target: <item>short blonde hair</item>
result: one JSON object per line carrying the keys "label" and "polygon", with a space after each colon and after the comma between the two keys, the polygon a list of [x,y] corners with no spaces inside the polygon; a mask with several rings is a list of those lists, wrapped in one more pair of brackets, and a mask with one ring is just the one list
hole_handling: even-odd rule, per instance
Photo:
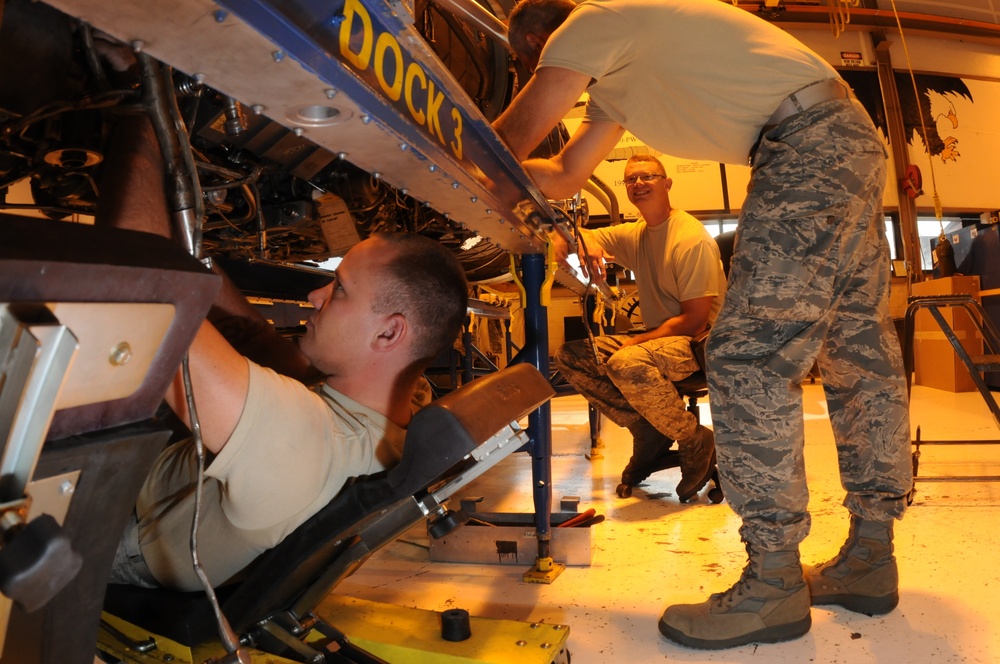
{"label": "short blonde hair", "polygon": [[662,162],[655,156],[648,154],[637,154],[630,157],[626,163],[626,167],[631,164],[640,162],[643,163],[655,163],[662,176],[666,177],[667,175],[666,170]]}

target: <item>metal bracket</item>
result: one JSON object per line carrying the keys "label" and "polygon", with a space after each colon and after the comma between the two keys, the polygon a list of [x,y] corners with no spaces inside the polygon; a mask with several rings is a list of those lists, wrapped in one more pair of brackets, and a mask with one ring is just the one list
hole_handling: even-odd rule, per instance
{"label": "metal bracket", "polygon": [[523,577],[523,581],[527,583],[546,584],[552,584],[565,569],[565,565],[556,562],[550,557],[545,558],[537,558],[535,567],[524,573]]}
{"label": "metal bracket", "polygon": [[[32,476],[52,419],[59,394],[78,347],[77,340],[65,326],[61,325],[44,305],[23,305],[3,304],[0,308],[0,503],[0,526],[5,542],[0,549],[10,566],[1,580],[10,596],[0,597],[0,653],[3,649],[13,600],[33,610],[43,605],[75,575],[80,565],[79,558],[59,536],[57,525],[41,522],[29,525],[30,500],[25,497],[25,491]],[[53,578],[49,584],[38,584],[39,576],[49,574],[52,564],[65,566],[60,579]],[[26,527],[19,545],[16,531]],[[32,569],[34,561],[42,564],[42,568]]]}
{"label": "metal bracket", "polygon": [[67,328],[59,323],[44,305],[23,305],[5,304],[0,309],[0,351],[3,355],[0,370],[2,389],[0,393],[0,441],[3,445],[0,467],[0,501],[21,500],[33,471],[52,418],[58,396],[77,349],[77,340]]}

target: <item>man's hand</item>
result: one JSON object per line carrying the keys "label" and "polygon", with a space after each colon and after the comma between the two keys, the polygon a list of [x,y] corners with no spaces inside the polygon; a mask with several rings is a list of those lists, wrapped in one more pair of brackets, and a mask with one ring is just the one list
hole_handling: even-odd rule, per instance
{"label": "man's hand", "polygon": [[642,335],[640,333],[635,335],[631,335],[629,336],[621,342],[621,348],[623,348],[641,343],[648,339],[641,339]]}
{"label": "man's hand", "polygon": [[603,248],[596,240],[592,232],[581,228],[580,231],[581,239],[578,245],[578,254],[581,266],[590,279],[596,282],[604,281],[606,277],[605,264],[614,261],[614,257],[606,253]]}
{"label": "man's hand", "polygon": [[602,255],[598,256],[591,254],[586,255],[581,261],[581,265],[586,275],[595,282],[602,282],[606,280],[605,264],[612,261],[605,257],[602,251]]}
{"label": "man's hand", "polygon": [[[577,244],[577,251],[580,267],[585,276],[596,281],[603,281],[605,277],[604,268],[605,262],[612,260],[592,238],[588,239],[590,233],[585,229],[579,229],[583,240]],[[576,267],[567,260],[570,254],[570,245],[563,235],[557,231],[553,230],[548,234],[553,247],[553,253],[559,264],[569,271],[574,272]]]}

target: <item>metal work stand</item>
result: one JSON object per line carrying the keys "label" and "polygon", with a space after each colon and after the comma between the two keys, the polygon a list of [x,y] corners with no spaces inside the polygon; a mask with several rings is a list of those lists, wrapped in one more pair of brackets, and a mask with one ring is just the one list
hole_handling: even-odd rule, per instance
{"label": "metal work stand", "polygon": [[[992,414],[996,424],[1000,428],[1000,408],[982,377],[981,372],[1000,370],[1000,335],[978,301],[968,295],[957,294],[953,295],[925,296],[911,298],[905,315],[904,332],[904,365],[909,393],[914,365],[914,322],[917,310],[926,309],[931,314],[954,349],[956,354],[965,366]],[[912,460],[914,481],[965,481],[972,482],[1000,480],[1000,475],[974,476],[932,476],[918,477],[921,445],[983,445],[1000,444],[1000,440],[921,440],[919,426],[913,444]],[[941,308],[956,307],[965,311],[973,322],[983,340],[986,353],[982,355],[970,355],[962,345],[953,329],[942,314]],[[914,490],[908,499],[912,502]]]}

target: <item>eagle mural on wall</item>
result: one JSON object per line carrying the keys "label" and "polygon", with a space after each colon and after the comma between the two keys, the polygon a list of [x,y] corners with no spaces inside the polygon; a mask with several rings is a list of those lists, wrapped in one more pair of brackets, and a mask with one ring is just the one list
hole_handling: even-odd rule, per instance
{"label": "eagle mural on wall", "polygon": [[[918,74],[914,76],[920,101],[918,105],[913,83],[908,72],[896,72],[895,76],[902,116],[908,144],[912,145],[915,136],[921,138],[926,127],[926,148],[932,156],[940,157],[943,162],[956,161],[960,155],[958,148],[958,138],[948,134],[942,135],[939,122],[947,127],[944,131],[952,131],[958,128],[959,120],[953,99],[961,97],[973,102],[972,94],[961,78],[942,75]],[[840,73],[869,113],[877,127],[888,137],[885,109],[877,74],[873,71],[841,70]]]}

